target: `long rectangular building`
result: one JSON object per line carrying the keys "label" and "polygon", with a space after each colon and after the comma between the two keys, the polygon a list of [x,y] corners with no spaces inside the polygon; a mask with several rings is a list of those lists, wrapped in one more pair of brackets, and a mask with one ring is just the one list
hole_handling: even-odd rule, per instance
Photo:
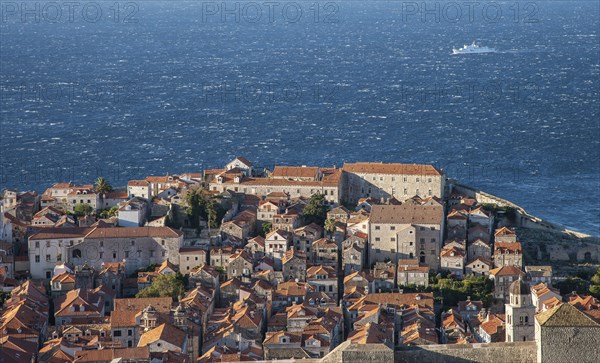
{"label": "long rectangular building", "polygon": [[183,244],[183,235],[180,231],[167,227],[131,227],[107,228],[93,227],[91,228],[46,228],[30,236],[28,242],[30,265],[30,273],[33,279],[51,279],[55,265],[67,262],[77,265],[87,264],[99,270],[103,262],[126,262],[127,273],[131,273],[138,269],[153,264],[159,264],[167,260],[174,264],[179,264],[179,249]]}
{"label": "long rectangular building", "polygon": [[300,197],[309,198],[315,194],[323,194],[328,201],[338,204],[341,200],[341,194],[342,170],[338,168],[288,167],[276,167],[276,170],[271,177],[248,177],[239,171],[234,169],[225,171],[219,174],[210,182],[209,187],[210,191],[224,192],[228,190],[265,197],[272,193],[284,193],[290,198],[295,198]]}
{"label": "long rectangular building", "polygon": [[360,198],[366,198],[371,197],[387,201],[393,197],[402,201],[417,195],[424,198],[434,196],[440,198],[444,197],[445,180],[443,172],[431,165],[405,164],[389,164],[369,162],[359,162],[355,163],[347,163],[343,165],[344,177],[343,200],[352,204],[356,204]]}

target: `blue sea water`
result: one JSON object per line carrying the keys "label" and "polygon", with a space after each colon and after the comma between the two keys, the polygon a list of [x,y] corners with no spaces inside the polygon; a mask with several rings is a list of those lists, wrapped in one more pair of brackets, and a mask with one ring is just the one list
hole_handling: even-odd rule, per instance
{"label": "blue sea water", "polygon": [[[598,1],[533,1],[506,2],[390,1],[297,1],[251,2],[239,1],[81,1],[72,12],[58,2],[0,2],[1,167],[0,186],[42,190],[57,181],[89,181],[103,174],[115,185],[148,175],[191,171],[219,167],[236,155],[243,155],[262,167],[277,164],[340,165],[345,161],[369,161],[433,163],[461,181],[518,203],[532,214],[580,231],[600,235],[600,108],[600,6]],[[497,53],[472,56],[450,56],[451,49],[473,41],[498,49]]]}

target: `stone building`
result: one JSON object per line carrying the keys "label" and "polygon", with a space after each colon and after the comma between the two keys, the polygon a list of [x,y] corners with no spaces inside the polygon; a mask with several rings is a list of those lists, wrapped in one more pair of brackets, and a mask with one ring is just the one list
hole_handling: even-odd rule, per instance
{"label": "stone building", "polygon": [[520,269],[523,268],[523,254],[522,247],[520,242],[495,242],[494,247],[494,251],[493,258],[495,267],[510,266],[514,266]]}
{"label": "stone building", "polygon": [[102,268],[102,262],[121,262],[125,260],[128,274],[152,264],[159,264],[167,260],[175,264],[179,264],[179,249],[183,242],[183,234],[179,231],[166,227],[105,228],[46,228],[30,236],[28,244],[31,264],[30,272],[33,278],[50,279],[55,265],[62,262],[69,262],[75,265],[81,265],[85,263],[97,270]]}
{"label": "stone building", "polygon": [[338,254],[338,246],[336,242],[332,240],[326,238],[322,238],[313,242],[311,252],[312,250],[311,257],[312,263],[322,265],[337,266]]}
{"label": "stone building", "polygon": [[273,260],[275,270],[281,271],[282,265],[281,261],[291,242],[292,238],[292,234],[284,230],[274,230],[267,235],[265,241],[265,255],[269,257]]}
{"label": "stone building", "polygon": [[306,278],[309,285],[313,287],[315,292],[323,292],[333,299],[337,301],[338,293],[338,283],[337,276],[335,268],[328,266],[315,265],[307,269],[306,274]]}
{"label": "stone building", "polygon": [[537,343],[537,363],[586,362],[597,362],[600,355],[600,344],[598,344],[600,333],[600,324],[570,304],[563,304],[537,315],[535,321],[535,339]]}
{"label": "stone building", "polygon": [[416,195],[424,197],[429,196],[443,197],[445,181],[443,172],[430,165],[400,164],[388,164],[380,163],[361,162],[357,163],[347,163],[343,165],[344,175],[344,200],[349,203],[356,204],[360,198],[371,197],[386,201],[393,198],[403,201]]}
{"label": "stone building", "polygon": [[207,263],[207,253],[206,249],[198,247],[182,247],[179,251],[179,271],[183,274],[189,274],[194,268]]}
{"label": "stone building", "polygon": [[465,273],[467,274],[487,276],[492,268],[493,268],[493,264],[491,260],[480,257],[476,257],[475,259],[468,262],[465,266]]}
{"label": "stone building", "polygon": [[452,246],[444,246],[441,252],[441,257],[440,261],[441,265],[440,268],[444,270],[448,271],[453,275],[458,277],[462,277],[464,273],[464,269],[466,261],[466,254],[464,249],[458,247]]}
{"label": "stone building", "polygon": [[495,242],[517,242],[517,236],[515,232],[513,230],[506,227],[497,228],[494,234]]}
{"label": "stone building", "polygon": [[530,341],[534,339],[534,317],[536,309],[532,301],[531,291],[529,285],[521,278],[511,284],[509,291],[509,302],[505,305],[506,317],[506,342],[526,341]]}
{"label": "stone building", "polygon": [[480,239],[476,239],[468,244],[467,250],[468,254],[468,260],[472,260],[478,257],[481,257],[485,259],[491,259],[492,252],[491,247],[488,243]]}
{"label": "stone building", "polygon": [[265,197],[272,193],[284,193],[291,198],[309,198],[315,194],[323,194],[328,202],[339,203],[340,201],[342,178],[342,170],[338,168],[322,168],[317,176],[311,180],[297,180],[271,177],[267,178],[250,177],[235,171],[234,169],[225,171],[217,176],[210,182],[209,187],[210,191],[223,192],[230,190]]}
{"label": "stone building", "polygon": [[366,263],[366,252],[364,248],[357,244],[351,244],[353,245],[344,248],[342,252],[342,268],[345,275],[349,274],[354,271],[358,271],[362,270]]}
{"label": "stone building", "polygon": [[491,279],[494,281],[494,298],[505,302],[509,302],[509,293],[511,284],[515,281],[525,276],[524,272],[517,268],[513,266],[503,266],[505,267],[500,267],[490,270],[489,277]]}
{"label": "stone building", "polygon": [[253,260],[247,251],[241,249],[241,251],[233,255],[229,258],[229,263],[226,268],[227,276],[228,279],[237,278],[243,282],[250,282],[251,275],[253,271]]}
{"label": "stone building", "polygon": [[285,281],[292,280],[302,281],[306,281],[306,264],[307,260],[306,255],[303,251],[297,251],[293,249],[289,249],[285,254],[282,259],[283,271],[283,277]]}
{"label": "stone building", "polygon": [[443,207],[436,205],[415,205],[411,203],[407,203],[400,205],[375,205],[372,209],[369,221],[369,261],[371,265],[378,261],[390,260],[395,263],[400,259],[419,259],[420,263],[426,264],[432,269],[438,269],[440,265],[439,259],[444,223]]}
{"label": "stone building", "polygon": [[399,286],[404,286],[413,285],[427,287],[429,279],[429,266],[424,264],[420,264],[416,259],[412,260],[398,260],[397,278],[397,282]]}
{"label": "stone building", "polygon": [[311,247],[313,242],[321,238],[323,233],[323,228],[315,223],[312,223],[301,227],[294,230],[292,239],[293,237],[294,248],[297,250],[303,251],[310,255],[311,251]]}

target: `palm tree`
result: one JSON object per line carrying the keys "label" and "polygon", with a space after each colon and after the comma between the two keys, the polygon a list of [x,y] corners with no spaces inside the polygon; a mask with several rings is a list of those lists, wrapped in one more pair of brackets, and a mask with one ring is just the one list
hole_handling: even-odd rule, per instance
{"label": "palm tree", "polygon": [[331,218],[329,218],[325,220],[325,229],[328,233],[329,234],[329,238],[331,238],[336,229],[335,222],[335,220]]}
{"label": "palm tree", "polygon": [[103,194],[112,191],[113,189],[112,187],[104,177],[99,177],[95,182],[95,186],[96,190],[98,193]]}
{"label": "palm tree", "polygon": [[96,181],[95,182],[95,188],[100,197],[101,207],[102,209],[104,206],[104,202],[105,194],[108,192],[112,191],[113,189],[112,187],[104,177],[98,177]]}

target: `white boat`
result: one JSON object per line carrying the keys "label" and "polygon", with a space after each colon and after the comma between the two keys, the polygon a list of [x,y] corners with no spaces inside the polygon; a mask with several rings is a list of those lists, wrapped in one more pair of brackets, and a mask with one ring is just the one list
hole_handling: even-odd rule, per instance
{"label": "white boat", "polygon": [[474,42],[470,45],[466,45],[466,44],[461,48],[453,48],[453,55],[466,54],[474,54],[491,53],[495,53],[497,49],[484,46],[480,46]]}

